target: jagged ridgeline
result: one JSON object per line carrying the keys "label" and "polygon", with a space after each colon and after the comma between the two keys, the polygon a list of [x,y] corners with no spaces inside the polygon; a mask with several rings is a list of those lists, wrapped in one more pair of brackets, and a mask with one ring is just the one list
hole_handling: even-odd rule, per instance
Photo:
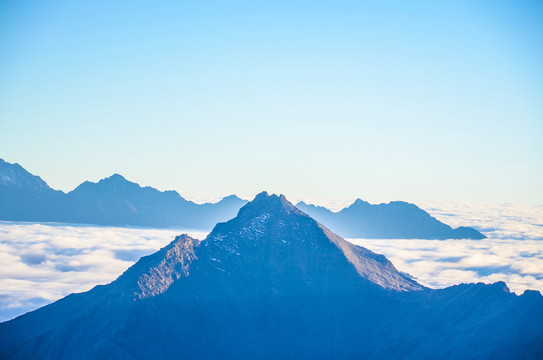
{"label": "jagged ridgeline", "polygon": [[181,227],[186,229],[209,230],[217,223],[233,218],[241,207],[248,202],[234,195],[228,196],[216,203],[197,204],[182,197],[175,191],[160,191],[151,187],[143,187],[127,180],[119,174],[115,174],[96,183],[86,181],[70,192],[66,193],[51,189],[40,177],[32,175],[18,164],[10,164],[0,159],[0,220],[23,221],[43,221],[92,224],[114,226],[171,227]]}
{"label": "jagged ridgeline", "polygon": [[[185,199],[174,191],[166,191],[162,192],[150,187],[142,187],[117,174],[95,183],[86,181],[67,194],[52,189],[40,178],[31,174],[17,164],[10,164],[0,159],[0,220],[27,221],[46,221],[119,226],[172,227],[209,231],[217,223],[231,219],[246,202],[234,195],[226,197],[217,203],[200,205]],[[432,217],[425,211],[412,204],[401,202],[392,202],[388,204],[373,205],[358,200],[350,206],[336,213],[325,208],[306,204],[302,202],[297,204],[299,208],[341,236],[352,238],[409,238],[432,239],[482,239],[486,237],[474,228],[464,227],[454,229]]]}
{"label": "jagged ridgeline", "polygon": [[520,296],[509,292],[505,284],[464,284],[439,290],[428,289],[397,270],[385,257],[347,242],[294,206],[283,197],[262,193],[242,208],[234,219],[217,225],[203,242],[183,234],[154,254],[144,257],[113,282],[84,293],[71,295],[52,304],[0,325],[0,359],[15,359],[316,359],[505,359],[540,358],[543,353],[543,299],[537,291],[527,291]]}

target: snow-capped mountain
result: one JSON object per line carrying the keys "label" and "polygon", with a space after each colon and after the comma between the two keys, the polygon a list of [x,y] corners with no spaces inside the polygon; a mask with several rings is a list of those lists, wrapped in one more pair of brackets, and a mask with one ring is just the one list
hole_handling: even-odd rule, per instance
{"label": "snow-capped mountain", "polygon": [[440,290],[425,288],[405,274],[398,272],[385,257],[347,242],[289,203],[284,197],[262,193],[241,209],[234,219],[217,225],[204,241],[200,241],[183,234],[154,254],[144,257],[113,282],[84,293],[71,295],[52,304],[0,325],[0,358],[39,359],[174,359],[381,358],[391,359],[460,358],[494,359],[535,358],[543,354],[543,299],[538,292],[528,291],[520,296],[510,293],[504,283],[486,284],[464,284]]}

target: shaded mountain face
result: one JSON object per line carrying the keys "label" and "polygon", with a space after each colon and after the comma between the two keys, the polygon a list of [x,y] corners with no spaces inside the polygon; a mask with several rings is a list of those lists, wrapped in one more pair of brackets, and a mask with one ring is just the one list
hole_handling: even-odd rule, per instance
{"label": "shaded mountain face", "polygon": [[487,237],[473,228],[461,227],[454,229],[436,219],[426,212],[415,205],[405,202],[397,201],[386,204],[373,205],[359,199],[351,205],[338,212],[333,212],[323,207],[307,204],[300,202],[296,206],[325,225],[333,231],[347,238],[364,238],[377,239],[381,238],[394,239],[483,239]]}
{"label": "shaded mountain face", "polygon": [[175,191],[160,191],[151,187],[143,187],[127,180],[118,173],[110,177],[102,180],[97,183],[85,182],[67,195],[71,214],[71,221],[76,222],[118,226],[131,225],[153,227],[170,227],[174,226],[195,229],[210,229],[218,222],[234,218],[239,208],[247,202],[233,195],[226,197],[217,203],[200,205],[186,200]]}
{"label": "shaded mountain face", "polygon": [[23,221],[53,221],[57,214],[62,214],[63,210],[60,204],[63,200],[64,193],[52,189],[39,177],[31,174],[18,164],[9,164],[0,158],[0,219],[4,220]]}
{"label": "shaded mountain face", "polygon": [[71,216],[74,222],[83,222],[107,225],[114,225],[163,226],[170,226],[176,221],[182,221],[182,210],[191,211],[199,206],[182,198],[177,192],[171,191],[162,192],[150,187],[142,187],[135,183],[129,181],[120,175],[114,175],[94,183],[86,181],[67,194],[68,206],[73,210]]}
{"label": "shaded mountain face", "polygon": [[0,359],[96,359],[136,359],[345,358],[466,358],[489,359],[536,358],[543,353],[543,301],[539,292],[528,292],[521,296],[510,293],[504,284],[465,284],[441,290],[429,290],[399,271],[384,257],[348,243],[293,206],[283,197],[262,193],[240,210],[236,218],[217,225],[203,242],[183,235],[154,254],[144,257],[111,284],[97,287],[88,292],[69,296],[52,304],[0,325]]}
{"label": "shaded mountain face", "polygon": [[183,227],[188,229],[209,230],[218,222],[233,218],[237,212],[246,202],[233,195],[226,197],[217,203],[200,205],[184,199],[175,191],[160,191],[150,187],[142,187],[117,174],[95,183],[86,181],[67,194],[52,189],[40,178],[29,173],[17,164],[10,164],[0,160],[0,219],[20,221],[47,221],[104,225],[121,226],[166,227]]}
{"label": "shaded mountain face", "polygon": [[[241,207],[248,202],[233,195],[228,196],[214,204],[197,204],[186,200],[174,191],[166,191],[162,192],[150,187],[142,187],[117,174],[95,183],[86,181],[67,194],[49,188],[43,180],[29,173],[17,164],[9,164],[0,159],[0,220],[39,221],[48,221],[118,226],[175,227],[208,231],[217,223],[233,218]],[[486,237],[475,229],[464,227],[453,229],[449,226],[440,222],[416,206],[405,202],[393,202],[389,204],[371,205],[358,199],[354,204],[336,213],[325,208],[299,202],[296,206],[335,232],[347,238],[409,238],[432,239],[481,239]]]}

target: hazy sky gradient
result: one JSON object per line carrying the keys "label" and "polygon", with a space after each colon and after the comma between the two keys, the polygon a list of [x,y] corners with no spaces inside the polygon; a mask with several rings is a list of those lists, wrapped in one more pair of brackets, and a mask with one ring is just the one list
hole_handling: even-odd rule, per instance
{"label": "hazy sky gradient", "polygon": [[352,199],[360,197],[373,202],[396,200],[438,200],[543,203],[543,1],[452,1],[448,2],[318,1],[273,2],[157,1],[46,1],[7,1],[0,2],[0,157],[19,164],[44,178],[53,188],[70,190],[86,179],[97,180],[117,172],[138,183],[164,189],[175,189],[188,199],[236,193],[248,197],[264,189],[296,199]]}

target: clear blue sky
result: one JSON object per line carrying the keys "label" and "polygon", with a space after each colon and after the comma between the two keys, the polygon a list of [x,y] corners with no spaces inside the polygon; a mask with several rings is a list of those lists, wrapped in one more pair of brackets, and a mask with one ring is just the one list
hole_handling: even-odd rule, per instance
{"label": "clear blue sky", "polygon": [[0,1],[0,157],[10,162],[17,162],[58,189],[70,190],[86,179],[97,180],[117,172],[140,184],[179,191],[184,197],[196,199],[234,193],[248,197],[264,189],[285,194],[292,199],[364,199],[374,202],[394,200],[442,200],[543,203],[543,1],[396,1],[246,1],[6,1]]}

